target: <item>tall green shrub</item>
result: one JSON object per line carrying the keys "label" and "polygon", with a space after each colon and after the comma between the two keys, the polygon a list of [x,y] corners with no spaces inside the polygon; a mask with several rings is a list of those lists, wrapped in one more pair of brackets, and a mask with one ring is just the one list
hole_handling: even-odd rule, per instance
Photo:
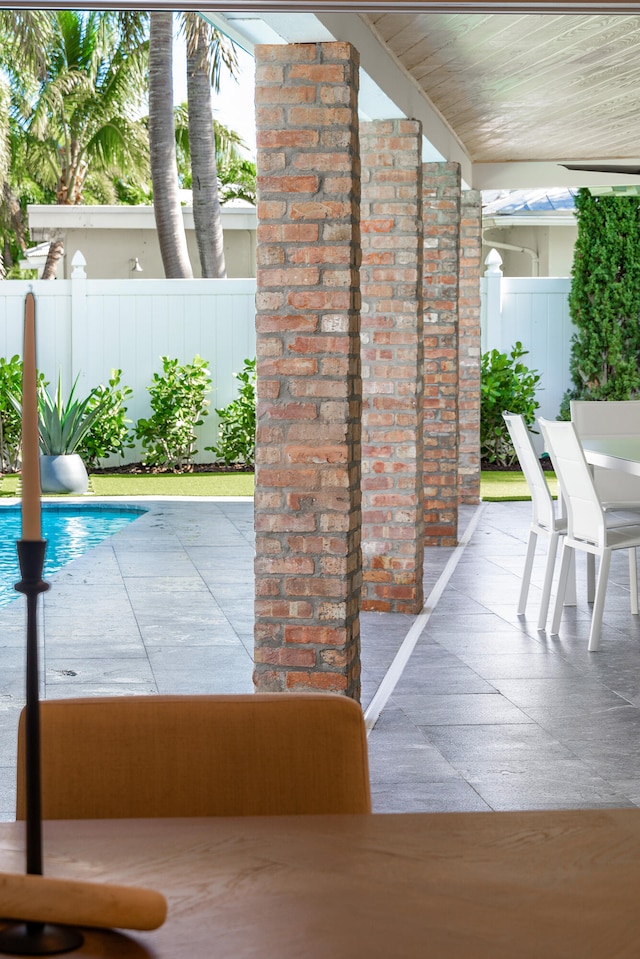
{"label": "tall green shrub", "polygon": [[92,419],[91,426],[82,440],[77,450],[89,469],[99,467],[102,459],[117,455],[124,458],[125,450],[134,447],[129,426],[131,422],[126,416],[127,410],[126,404],[133,394],[132,388],[121,384],[122,369],[112,369],[107,385],[101,384],[92,390],[88,400],[88,412],[98,410],[97,415]]}
{"label": "tall green shrub", "polygon": [[510,353],[502,353],[496,349],[483,353],[481,359],[481,395],[480,446],[481,458],[483,462],[500,466],[510,466],[516,463],[517,456],[502,414],[506,411],[522,415],[527,425],[532,427],[539,404],[536,398],[536,391],[542,375],[536,370],[532,370],[522,362],[522,357],[528,355],[521,342],[517,340]]}
{"label": "tall green shrub", "polygon": [[21,418],[20,407],[15,403],[21,399],[23,366],[21,358],[15,354],[11,359],[0,358],[0,469],[4,472],[16,472],[19,467],[21,446]]}
{"label": "tall green shrub", "polygon": [[237,397],[225,407],[215,409],[220,421],[219,432],[219,442],[216,446],[204,448],[212,451],[228,465],[239,463],[253,469],[255,454],[256,420],[256,359],[245,359],[243,371],[234,374],[240,384]]}
{"label": "tall green shrub", "polygon": [[196,355],[191,363],[180,365],[178,359],[172,359],[167,356],[162,356],[163,374],[154,373],[151,385],[147,387],[150,394],[152,414],[149,419],[139,418],[135,428],[136,437],[140,440],[145,451],[144,464],[179,471],[191,467],[193,456],[198,452],[196,448],[196,427],[202,425],[209,403],[205,396],[211,390],[211,380],[207,361]]}
{"label": "tall green shrub", "polygon": [[573,387],[566,395],[563,404],[563,415],[567,415],[568,399],[620,400],[633,398],[640,393],[640,198],[625,196],[593,196],[583,187],[576,196],[576,213],[578,221],[578,234],[575,246],[569,307],[571,317],[576,329],[572,342],[570,369]]}

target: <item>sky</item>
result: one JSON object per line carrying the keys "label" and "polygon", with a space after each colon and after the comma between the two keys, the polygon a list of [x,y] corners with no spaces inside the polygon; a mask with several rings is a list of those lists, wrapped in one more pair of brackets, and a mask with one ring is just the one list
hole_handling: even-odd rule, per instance
{"label": "sky", "polygon": [[[214,95],[214,118],[239,134],[247,146],[250,157],[255,160],[254,65],[253,57],[238,47],[237,56],[239,67],[237,81],[229,77],[226,71],[222,71],[220,95]],[[174,103],[186,102],[186,58],[183,39],[178,36],[174,44]]]}

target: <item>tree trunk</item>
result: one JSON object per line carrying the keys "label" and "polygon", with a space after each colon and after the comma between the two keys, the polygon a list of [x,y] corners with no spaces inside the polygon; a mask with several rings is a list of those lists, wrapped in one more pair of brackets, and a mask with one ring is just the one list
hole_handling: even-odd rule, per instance
{"label": "tree trunk", "polygon": [[180,202],[177,169],[173,106],[172,66],[173,20],[171,12],[150,12],[149,73],[149,137],[155,220],[165,274],[167,278],[192,278],[193,274],[187,248],[186,237]]}
{"label": "tree trunk", "polygon": [[6,180],[3,185],[3,204],[8,212],[11,226],[14,231],[16,240],[23,254],[26,252],[27,246],[25,231],[24,216],[18,199],[13,192]]}
{"label": "tree trunk", "polygon": [[58,263],[64,251],[63,242],[61,239],[55,239],[51,241],[42,277],[43,280],[51,280],[56,278],[56,271]]}
{"label": "tree trunk", "polygon": [[188,118],[192,179],[193,213],[202,276],[210,278],[225,278],[226,274],[220,204],[218,192],[211,87],[207,66],[207,53],[209,40],[207,24],[196,14],[186,14],[195,19],[193,45],[187,56],[187,80]]}

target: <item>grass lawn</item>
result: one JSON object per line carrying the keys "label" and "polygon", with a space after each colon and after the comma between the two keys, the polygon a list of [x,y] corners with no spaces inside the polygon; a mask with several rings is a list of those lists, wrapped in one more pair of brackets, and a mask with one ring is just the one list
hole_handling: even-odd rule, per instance
{"label": "grass lawn", "polygon": [[[226,473],[160,474],[90,474],[90,490],[94,495],[131,497],[138,496],[252,496],[254,492],[254,473]],[[481,476],[481,498],[486,501],[506,501],[531,500],[522,472],[482,471]],[[0,498],[15,497],[18,493],[19,476],[11,474],[3,476],[0,486]],[[554,473],[546,472],[546,477],[553,494],[557,496],[557,481]]]}
{"label": "grass lawn", "polygon": [[[138,496],[252,496],[254,492],[254,473],[230,473],[158,474],[151,475],[141,474],[90,474],[90,490],[94,495],[131,497]],[[5,475],[0,486],[0,497],[15,497],[18,493],[19,476],[15,475]]]}
{"label": "grass lawn", "polygon": [[[518,471],[482,471],[481,475],[480,494],[483,501],[515,501],[531,499],[527,485],[522,473]],[[554,497],[557,497],[557,480],[554,472],[545,471],[545,476]]]}

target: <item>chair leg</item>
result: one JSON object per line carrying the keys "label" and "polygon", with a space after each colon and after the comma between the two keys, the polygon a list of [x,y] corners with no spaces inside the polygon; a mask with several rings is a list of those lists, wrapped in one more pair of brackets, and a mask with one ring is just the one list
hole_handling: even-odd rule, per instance
{"label": "chair leg", "polygon": [[557,635],[562,614],[564,598],[571,566],[571,554],[575,551],[563,540],[560,571],[551,629],[551,635]]}
{"label": "chair leg", "polygon": [[576,581],[577,577],[576,564],[576,551],[572,549],[570,552],[570,568],[568,581],[563,604],[566,606],[577,606],[577,586]]}
{"label": "chair leg", "polygon": [[542,597],[540,606],[538,624],[537,626],[538,630],[545,630],[548,616],[553,576],[555,566],[559,537],[559,533],[551,533],[548,549]]}
{"label": "chair leg", "polygon": [[587,553],[587,602],[590,603],[594,602],[595,594],[595,584],[596,580],[595,569],[595,555],[591,553]]}
{"label": "chair leg", "polygon": [[537,532],[532,528],[530,531],[524,568],[522,576],[522,581],[517,611],[517,615],[523,615],[525,612],[527,601],[537,541]]}
{"label": "chair leg", "polygon": [[601,557],[598,572],[595,599],[593,607],[588,646],[588,651],[597,651],[600,647],[600,638],[605,599],[611,559],[611,551],[605,549]]}
{"label": "chair leg", "polygon": [[632,547],[629,550],[629,566],[630,588],[630,607],[632,615],[638,615],[639,611],[638,602],[637,560],[636,549]]}

